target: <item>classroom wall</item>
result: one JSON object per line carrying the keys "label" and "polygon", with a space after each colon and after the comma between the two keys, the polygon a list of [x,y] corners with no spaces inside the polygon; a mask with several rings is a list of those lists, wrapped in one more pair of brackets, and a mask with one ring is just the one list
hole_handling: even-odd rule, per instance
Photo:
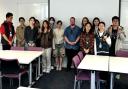
{"label": "classroom wall", "polygon": [[81,21],[84,16],[88,17],[91,20],[91,22],[94,17],[99,17],[101,20],[106,22],[106,23],[108,27],[111,23],[111,19],[113,15],[114,16],[117,15],[118,17],[119,9],[119,0],[50,0],[50,16],[52,16],[56,18],[56,19],[60,19],[63,20],[64,24],[64,27],[68,25],[69,25],[69,18],[72,16],[76,17],[76,22],[80,27],[81,25]]}
{"label": "classroom wall", "polygon": [[[63,21],[64,25],[63,28],[64,28],[69,25],[69,18],[72,16],[76,17],[76,24],[80,26],[81,28],[81,21],[84,16],[88,17],[92,23],[92,21],[94,17],[98,17],[102,20],[100,21],[105,21],[106,25],[106,30],[111,24],[111,18],[116,15],[117,17],[119,14],[119,0],[50,0],[50,16],[52,16]],[[128,34],[128,0],[121,0],[121,25],[124,27],[126,35]],[[128,36],[127,36],[124,43],[123,48],[128,49]]]}
{"label": "classroom wall", "polygon": [[[40,20],[44,19],[48,17],[48,0],[9,0],[11,1],[7,0],[0,0],[0,12],[1,10],[0,15],[0,24],[5,20],[5,16],[7,12],[12,12],[14,15],[13,22],[16,27],[18,24],[18,18],[21,16],[25,17],[26,21],[28,21],[29,17],[34,16],[38,19]],[[12,3],[9,3],[10,2]]]}

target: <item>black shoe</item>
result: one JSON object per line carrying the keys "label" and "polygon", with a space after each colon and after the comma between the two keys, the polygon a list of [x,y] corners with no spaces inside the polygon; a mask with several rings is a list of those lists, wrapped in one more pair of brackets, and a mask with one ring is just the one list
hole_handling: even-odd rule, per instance
{"label": "black shoe", "polygon": [[100,89],[106,89],[106,85],[104,81],[103,83],[101,80],[100,85]]}
{"label": "black shoe", "polygon": [[68,73],[71,69],[72,68],[67,68],[66,72],[67,71]]}

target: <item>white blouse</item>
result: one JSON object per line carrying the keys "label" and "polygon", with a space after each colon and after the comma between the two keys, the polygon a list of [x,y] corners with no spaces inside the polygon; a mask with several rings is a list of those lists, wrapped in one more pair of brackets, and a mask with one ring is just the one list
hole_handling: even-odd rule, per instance
{"label": "white blouse", "polygon": [[[54,45],[56,44],[60,44],[64,43],[64,29],[57,29],[57,28],[53,30],[53,46],[56,46]],[[55,47],[53,47],[53,48],[54,48]]]}

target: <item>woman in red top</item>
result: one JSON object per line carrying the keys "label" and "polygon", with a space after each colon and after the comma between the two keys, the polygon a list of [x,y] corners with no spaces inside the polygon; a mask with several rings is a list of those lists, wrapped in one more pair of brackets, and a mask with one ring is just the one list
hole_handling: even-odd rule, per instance
{"label": "woman in red top", "polygon": [[92,31],[92,26],[90,22],[89,22],[85,25],[84,29],[85,28],[81,34],[80,37],[80,47],[82,51],[86,54],[94,54],[94,33]]}

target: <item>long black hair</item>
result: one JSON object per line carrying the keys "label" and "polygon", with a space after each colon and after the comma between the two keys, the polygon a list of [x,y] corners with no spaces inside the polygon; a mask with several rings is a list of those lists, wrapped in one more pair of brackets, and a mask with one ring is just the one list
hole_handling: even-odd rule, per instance
{"label": "long black hair", "polygon": [[46,20],[44,20],[42,24],[42,28],[41,29],[43,33],[45,28],[44,26],[44,23],[48,24],[47,25],[47,30],[50,30],[49,22]]}
{"label": "long black hair", "polygon": [[94,21],[97,20],[100,22],[100,19],[97,17],[96,16],[93,20],[92,25],[93,32],[95,30],[95,26]]}
{"label": "long black hair", "polygon": [[91,27],[90,31],[89,32],[89,33],[93,33],[92,26],[93,25],[89,22],[85,24],[84,31],[82,32],[86,32],[86,26],[89,24]]}
{"label": "long black hair", "polygon": [[83,17],[81,25],[82,25],[83,28],[84,25],[83,23],[84,19],[86,19],[88,24],[89,20],[87,17]]}

